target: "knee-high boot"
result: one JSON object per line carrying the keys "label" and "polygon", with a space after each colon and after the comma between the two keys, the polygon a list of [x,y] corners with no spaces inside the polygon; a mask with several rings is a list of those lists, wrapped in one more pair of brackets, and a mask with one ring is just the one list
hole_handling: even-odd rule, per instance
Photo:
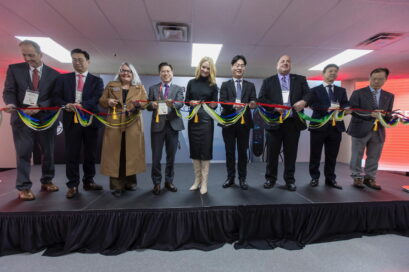
{"label": "knee-high boot", "polygon": [[210,164],[210,160],[205,160],[207,161],[201,161],[201,165],[202,181],[200,191],[201,194],[205,194],[207,193],[208,177]]}
{"label": "knee-high boot", "polygon": [[199,160],[195,160],[194,158],[193,162],[193,166],[195,175],[195,179],[193,185],[191,186],[189,190],[196,190],[200,187],[202,180],[201,165],[201,161]]}

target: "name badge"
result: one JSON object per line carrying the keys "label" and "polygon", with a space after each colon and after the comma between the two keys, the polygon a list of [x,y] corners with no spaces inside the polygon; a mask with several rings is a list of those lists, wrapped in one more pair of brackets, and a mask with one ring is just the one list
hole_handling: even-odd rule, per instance
{"label": "name badge", "polygon": [[290,94],[289,90],[282,90],[282,94],[283,102],[284,104],[288,104],[289,102],[289,92]]}
{"label": "name badge", "polygon": [[339,108],[340,106],[338,102],[331,101],[331,108]]}
{"label": "name badge", "polygon": [[75,102],[76,103],[81,103],[82,101],[82,92],[80,91],[76,91]]}
{"label": "name badge", "polygon": [[121,90],[122,89],[118,87],[115,87],[111,89],[116,92]]}
{"label": "name badge", "polygon": [[23,102],[23,104],[32,106],[37,105],[38,100],[39,96],[39,92],[36,92],[32,90],[28,89],[27,88]]}
{"label": "name badge", "polygon": [[167,115],[168,113],[168,108],[166,104],[166,103],[161,102],[159,103],[158,104],[158,114],[161,115]]}

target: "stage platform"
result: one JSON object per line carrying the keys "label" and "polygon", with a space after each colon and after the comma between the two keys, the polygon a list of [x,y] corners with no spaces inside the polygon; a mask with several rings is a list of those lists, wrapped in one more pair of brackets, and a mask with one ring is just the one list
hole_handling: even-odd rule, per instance
{"label": "stage platform", "polygon": [[248,165],[248,190],[244,191],[238,185],[225,189],[221,188],[226,176],[225,164],[215,164],[210,167],[208,194],[202,196],[198,191],[193,192],[188,190],[193,181],[193,169],[191,164],[177,164],[175,168],[175,182],[179,192],[173,193],[165,190],[158,196],[151,194],[150,166],[145,173],[138,174],[138,189],[134,192],[127,192],[120,198],[113,197],[108,188],[108,178],[98,174],[94,180],[105,187],[103,192],[84,192],[80,186],[80,194],[71,200],[65,199],[65,165],[57,165],[54,183],[60,187],[60,191],[54,193],[40,192],[40,166],[34,166],[31,175],[34,182],[33,191],[36,195],[36,200],[29,202],[18,201],[15,186],[16,170],[0,171],[0,256],[21,252],[37,252],[46,248],[45,255],[55,256],[75,252],[92,252],[113,255],[129,250],[148,248],[164,250],[196,249],[210,250],[231,242],[237,248],[250,248],[269,249],[277,246],[290,249],[299,249],[307,244],[384,233],[396,233],[409,236],[409,194],[402,191],[400,186],[409,184],[409,177],[380,170],[377,180],[384,190],[378,191],[367,188],[361,190],[352,186],[348,165],[337,164],[338,183],[343,186],[343,191],[325,186],[322,178],[318,187],[309,187],[308,163],[297,163],[296,174],[297,192],[286,191],[282,177],[282,164],[279,169],[280,178],[273,189],[263,189],[265,163],[252,163]]}

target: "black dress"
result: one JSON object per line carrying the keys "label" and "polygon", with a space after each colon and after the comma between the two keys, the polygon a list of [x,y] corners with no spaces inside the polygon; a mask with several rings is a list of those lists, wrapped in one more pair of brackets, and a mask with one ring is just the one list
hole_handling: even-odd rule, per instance
{"label": "black dress", "polygon": [[[200,160],[211,160],[212,158],[213,145],[214,123],[212,118],[201,108],[198,112],[198,123],[194,123],[194,117],[188,123],[188,131],[190,151],[190,158]],[[188,82],[185,100],[188,104],[191,100],[206,101],[218,101],[218,88],[216,84],[211,86],[207,78],[200,77],[199,79],[192,79]],[[195,107],[191,107],[192,110]]]}

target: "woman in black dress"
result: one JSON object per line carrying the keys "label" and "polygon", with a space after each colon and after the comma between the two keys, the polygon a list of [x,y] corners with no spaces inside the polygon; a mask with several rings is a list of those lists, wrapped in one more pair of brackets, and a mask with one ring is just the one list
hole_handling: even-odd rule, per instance
{"label": "woman in black dress", "polygon": [[[212,159],[214,124],[213,120],[202,107],[197,114],[197,118],[192,118],[188,124],[188,129],[190,152],[190,157],[193,161],[195,176],[194,184],[190,187],[190,190],[197,190],[200,186],[200,194],[207,194],[207,188],[210,160]],[[189,104],[192,108],[201,102],[217,102],[218,98],[218,88],[216,82],[216,70],[212,58],[208,57],[203,57],[196,69],[195,78],[189,81],[187,87],[185,102]],[[206,104],[214,109],[217,107],[217,103]]]}

